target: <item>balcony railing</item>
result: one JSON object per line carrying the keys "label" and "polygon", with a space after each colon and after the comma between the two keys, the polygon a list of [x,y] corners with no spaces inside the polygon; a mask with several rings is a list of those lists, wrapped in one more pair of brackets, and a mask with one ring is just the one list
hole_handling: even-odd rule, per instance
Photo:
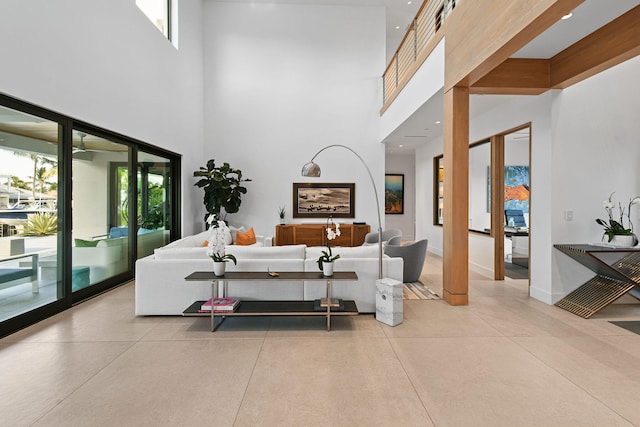
{"label": "balcony railing", "polygon": [[425,0],[409,27],[398,49],[383,74],[383,104],[382,113],[388,107],[412,76],[436,44],[431,42],[442,27],[448,15],[461,0]]}

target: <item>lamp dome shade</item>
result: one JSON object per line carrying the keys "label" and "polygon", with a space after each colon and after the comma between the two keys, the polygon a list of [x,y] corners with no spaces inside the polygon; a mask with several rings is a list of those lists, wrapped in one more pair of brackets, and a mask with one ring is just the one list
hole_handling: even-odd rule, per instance
{"label": "lamp dome shade", "polygon": [[303,166],[301,174],[306,177],[320,177],[321,175],[321,170],[319,166],[315,163],[311,161],[307,163]]}

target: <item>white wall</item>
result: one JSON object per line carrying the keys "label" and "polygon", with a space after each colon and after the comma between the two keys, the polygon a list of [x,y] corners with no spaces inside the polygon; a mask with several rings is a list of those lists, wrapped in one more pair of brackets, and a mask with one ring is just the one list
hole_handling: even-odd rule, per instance
{"label": "white wall", "polygon": [[202,103],[202,6],[200,1],[180,1],[180,47],[179,51],[162,35],[136,6],[134,0],[96,0],[84,2],[71,0],[23,0],[0,2],[0,59],[0,92],[183,155],[183,233],[188,234],[193,231],[195,220],[201,221],[192,206],[201,196],[192,185],[192,172],[202,160]]}
{"label": "white wall", "polygon": [[[278,206],[286,206],[286,222],[302,222],[292,219],[292,182],[356,182],[356,217],[343,222],[366,221],[375,230],[377,226],[375,199],[368,174],[355,155],[342,148],[332,148],[320,154],[316,161],[322,168],[322,177],[318,179],[300,177],[301,167],[321,148],[330,144],[344,144],[358,152],[372,171],[382,205],[384,185],[384,147],[379,141],[379,110],[381,103],[381,73],[385,65],[385,16],[383,7],[307,6],[293,4],[231,3],[206,1],[204,9],[205,31],[205,151],[201,163],[212,157],[218,162],[228,162],[254,181],[247,183],[248,193],[243,197],[240,211],[227,217],[231,224],[253,226],[258,234],[274,235]],[[200,205],[198,215],[204,215],[204,207]]]}
{"label": "white wall", "polygon": [[385,229],[399,229],[403,231],[402,240],[414,240],[415,236],[415,157],[412,152],[411,154],[388,154],[386,158],[385,173],[390,174],[404,174],[404,214],[385,214]]}
{"label": "white wall", "polygon": [[[637,166],[640,162],[640,147],[638,143],[640,100],[640,90],[636,76],[640,71],[640,58],[636,58],[562,91],[551,91],[539,96],[471,96],[470,140],[474,141],[531,122],[532,133],[531,148],[531,210],[530,215],[531,239],[530,245],[531,287],[530,292],[533,297],[550,304],[555,302],[582,283],[590,274],[553,248],[554,243],[591,243],[600,241],[602,230],[595,222],[595,218],[604,218],[606,214],[601,204],[614,190],[616,199],[628,202],[629,198],[640,194],[640,184]],[[430,250],[437,252],[442,250],[442,229],[432,225],[432,158],[442,153],[441,137],[416,152],[416,191],[417,235],[430,235]],[[480,242],[481,236],[470,240],[470,262],[479,268],[490,269],[489,259],[480,259],[487,242]],[[640,212],[636,208],[632,213],[633,224],[640,224]],[[564,221],[564,211],[573,211],[573,221]]]}
{"label": "white wall", "polygon": [[425,145],[416,149],[415,170],[416,168],[415,189],[416,199],[415,204],[416,226],[416,239],[429,239],[428,251],[435,253],[442,256],[443,240],[442,226],[438,226],[434,225],[434,212],[433,208],[434,192],[434,186],[433,157],[443,154],[443,146],[442,137],[432,141]]}
{"label": "white wall", "polygon": [[[640,195],[640,175],[638,167],[640,163],[640,84],[637,77],[640,73],[640,57],[637,57],[560,92],[553,99],[552,109],[554,141],[553,158],[553,190],[552,195],[553,213],[550,219],[553,232],[553,243],[590,243],[600,242],[604,230],[595,222],[596,218],[609,219],[601,204],[615,190],[614,199],[625,204],[633,197]],[[570,273],[566,266],[576,263],[554,250],[551,261],[553,269],[553,286],[549,299],[555,302],[582,283],[582,278]],[[637,235],[640,230],[640,210],[636,205],[632,210],[632,221]],[[569,210],[573,212],[573,221],[565,221],[563,213]]]}

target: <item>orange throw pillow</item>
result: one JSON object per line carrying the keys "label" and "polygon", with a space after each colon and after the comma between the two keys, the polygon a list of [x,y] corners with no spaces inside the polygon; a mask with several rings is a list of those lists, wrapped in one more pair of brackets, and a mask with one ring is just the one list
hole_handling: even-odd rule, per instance
{"label": "orange throw pillow", "polygon": [[257,242],[255,234],[253,227],[248,230],[249,231],[244,232],[238,231],[236,234],[236,245],[251,245],[256,243]]}
{"label": "orange throw pillow", "polygon": [[207,241],[209,240],[205,240],[202,245],[202,247],[208,247],[209,242]]}

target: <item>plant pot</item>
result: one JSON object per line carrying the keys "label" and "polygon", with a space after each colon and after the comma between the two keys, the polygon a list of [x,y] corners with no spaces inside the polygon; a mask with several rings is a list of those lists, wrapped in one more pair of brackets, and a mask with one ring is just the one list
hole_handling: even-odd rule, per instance
{"label": "plant pot", "polygon": [[214,260],[214,275],[217,276],[223,276],[225,273],[226,262],[215,262]]}
{"label": "plant pot", "polygon": [[637,238],[633,235],[614,235],[612,240],[608,244],[613,246],[620,247],[633,247],[638,243]]}
{"label": "plant pot", "polygon": [[326,276],[331,276],[333,275],[333,271],[334,263],[332,262],[324,262],[323,260],[323,275]]}
{"label": "plant pot", "polygon": [[280,218],[280,225],[285,225],[286,221],[285,223],[285,218]]}

